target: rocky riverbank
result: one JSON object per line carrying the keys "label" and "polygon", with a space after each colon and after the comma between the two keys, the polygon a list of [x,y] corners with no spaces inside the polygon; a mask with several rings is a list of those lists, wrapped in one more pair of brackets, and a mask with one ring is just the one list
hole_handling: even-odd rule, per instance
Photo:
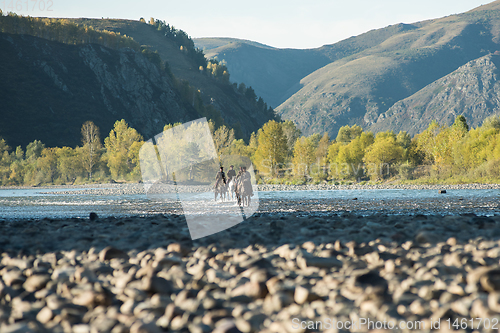
{"label": "rocky riverbank", "polygon": [[[412,190],[469,190],[492,189],[500,189],[500,184],[470,184],[448,185],[365,185],[354,184],[352,185],[312,184],[306,185],[260,184],[255,186],[258,191],[284,191],[321,190],[335,191],[336,190],[380,190],[389,189]],[[61,185],[34,187],[0,187],[0,189],[39,189],[42,194],[47,190],[58,190],[57,193],[62,194],[82,194],[105,195],[124,195],[145,194],[144,184],[103,184],[81,185]],[[194,193],[212,191],[212,187],[208,185],[187,185],[175,186],[171,184],[156,184],[147,192],[151,194],[160,193],[174,193],[178,191]]]}
{"label": "rocky riverbank", "polygon": [[377,190],[390,189],[413,190],[466,190],[489,189],[500,189],[500,184],[470,184],[448,185],[390,185],[386,184],[376,185],[367,185],[369,184],[361,185],[357,184],[349,185],[340,185],[322,184],[312,185],[314,184],[306,185],[284,185],[280,184],[276,185],[264,184],[266,185],[258,185],[258,191],[287,191],[310,190]]}
{"label": "rocky riverbank", "polygon": [[[464,216],[390,216],[379,214],[364,217],[352,214],[335,214],[319,217],[300,217],[290,214],[264,214],[257,215],[230,229],[196,241],[191,241],[184,217],[174,215],[143,218],[111,218],[88,220],[79,219],[2,222],[0,226],[0,332],[210,332],[297,332],[314,331],[337,332],[363,332],[369,330],[368,319],[379,329],[383,325],[392,332],[430,331],[431,324],[439,321],[441,330],[468,331],[497,331],[500,317],[500,216],[480,217],[471,214]],[[349,329],[326,328],[349,324]]]}

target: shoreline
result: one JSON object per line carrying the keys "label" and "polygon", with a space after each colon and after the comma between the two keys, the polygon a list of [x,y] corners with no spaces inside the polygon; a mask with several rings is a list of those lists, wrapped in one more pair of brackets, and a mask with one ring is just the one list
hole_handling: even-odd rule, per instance
{"label": "shoreline", "polygon": [[[472,184],[438,185],[386,185],[382,184],[370,185],[359,185],[355,184],[351,185],[335,185],[325,184],[295,185],[273,184],[261,184],[255,185],[258,191],[266,192],[267,191],[305,191],[303,190],[316,191],[355,190],[473,190],[500,189],[500,184],[490,184],[470,183]],[[27,186],[0,186],[0,190],[13,190],[36,189],[42,190],[61,189],[107,189],[137,192],[140,191],[144,192],[144,188],[143,184],[138,183],[116,184],[118,183],[109,183],[105,184],[66,185]],[[207,185],[179,185],[183,187],[202,188],[206,188]],[[172,185],[166,184],[161,184],[167,187],[172,187]]]}

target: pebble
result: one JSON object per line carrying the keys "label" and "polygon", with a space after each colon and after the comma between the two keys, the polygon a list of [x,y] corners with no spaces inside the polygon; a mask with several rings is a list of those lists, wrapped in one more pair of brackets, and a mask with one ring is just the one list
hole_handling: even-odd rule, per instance
{"label": "pebble", "polygon": [[153,294],[157,293],[162,294],[170,294],[173,290],[172,283],[169,281],[161,277],[155,276],[148,276],[143,278],[142,283],[142,290],[144,290]]}
{"label": "pebble", "polygon": [[302,256],[297,258],[297,264],[300,268],[304,269],[308,267],[326,268],[330,269],[331,268],[338,268],[342,267],[343,263],[339,260],[335,258],[332,257],[328,258],[309,256]]}
{"label": "pebble", "polygon": [[123,259],[128,260],[129,256],[123,251],[110,246],[109,246],[105,248],[99,253],[99,257],[100,261],[105,261],[113,259]]}
{"label": "pebble", "polygon": [[308,299],[309,295],[309,291],[308,289],[301,286],[298,286],[295,288],[294,299],[296,303],[301,305],[305,303]]}
{"label": "pebble", "polygon": [[[262,214],[215,236],[192,241],[178,236],[185,232],[185,221],[177,216],[117,219],[103,218],[88,231],[81,226],[80,234],[61,234],[65,220],[38,222],[38,242],[31,242],[22,232],[30,224],[0,223],[0,244],[3,250],[0,256],[0,332],[97,332],[128,333],[174,331],[207,332],[291,332],[292,319],[314,320],[333,316],[345,320],[363,316],[375,320],[423,320],[458,316],[465,318],[494,318],[500,313],[500,242],[490,229],[500,227],[500,216],[493,216],[486,220],[471,216],[358,216],[352,213],[311,218],[293,213],[284,216]],[[394,232],[387,233],[397,223],[400,236],[391,238]],[[221,237],[230,238],[239,237],[237,242],[222,242]],[[22,251],[10,244],[22,244]],[[91,241],[81,242],[82,237],[88,237]],[[306,234],[297,232],[307,228]]]}
{"label": "pebble", "polygon": [[36,317],[37,320],[43,324],[47,324],[53,317],[53,312],[50,308],[46,307],[43,307],[39,312]]}
{"label": "pebble", "polygon": [[50,280],[50,276],[48,275],[40,275],[36,274],[38,275],[32,275],[26,279],[26,280],[23,285],[24,289],[29,292],[33,292],[36,291],[43,289]]}

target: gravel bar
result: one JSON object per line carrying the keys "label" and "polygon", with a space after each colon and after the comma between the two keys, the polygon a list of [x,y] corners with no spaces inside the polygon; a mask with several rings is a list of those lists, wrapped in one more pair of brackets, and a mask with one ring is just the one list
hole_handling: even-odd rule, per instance
{"label": "gravel bar", "polygon": [[149,217],[110,218],[8,221],[0,222],[0,333],[23,332],[131,332],[367,332],[376,330],[366,324],[370,322],[380,332],[434,332],[439,322],[441,331],[468,332],[497,332],[500,313],[500,216],[476,216],[472,214],[457,216],[423,215],[410,216],[378,214],[363,216],[350,213],[329,214],[319,217],[280,213],[259,213],[235,227],[192,242],[184,217],[177,215],[160,215]]}
{"label": "gravel bar", "polygon": [[[256,185],[256,191],[291,191],[314,190],[318,191],[325,190],[331,191],[338,190],[392,190],[396,189],[401,190],[468,190],[491,189],[500,189],[500,184],[470,184],[448,185],[361,185],[357,184],[351,185],[331,185],[327,184],[307,185],[285,185],[279,184],[275,185],[267,184]],[[96,184],[92,185],[70,185],[31,187],[0,187],[0,190],[29,189],[39,189],[41,193],[62,194],[66,195],[73,194],[78,195],[82,194],[105,195],[124,195],[145,194],[145,192],[143,184]],[[176,186],[169,184],[155,184],[147,193],[173,193],[177,190],[194,193],[201,192],[212,191],[211,185],[188,185]],[[59,190],[56,192],[47,192],[47,190]]]}

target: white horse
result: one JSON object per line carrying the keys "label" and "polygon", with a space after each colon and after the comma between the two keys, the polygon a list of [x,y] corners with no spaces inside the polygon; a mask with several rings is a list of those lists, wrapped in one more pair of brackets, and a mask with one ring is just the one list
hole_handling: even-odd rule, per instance
{"label": "white horse", "polygon": [[236,190],[235,177],[233,177],[229,182],[227,185],[227,191],[228,191],[227,195],[228,199],[230,196],[230,200],[233,201],[236,197],[235,188]]}

